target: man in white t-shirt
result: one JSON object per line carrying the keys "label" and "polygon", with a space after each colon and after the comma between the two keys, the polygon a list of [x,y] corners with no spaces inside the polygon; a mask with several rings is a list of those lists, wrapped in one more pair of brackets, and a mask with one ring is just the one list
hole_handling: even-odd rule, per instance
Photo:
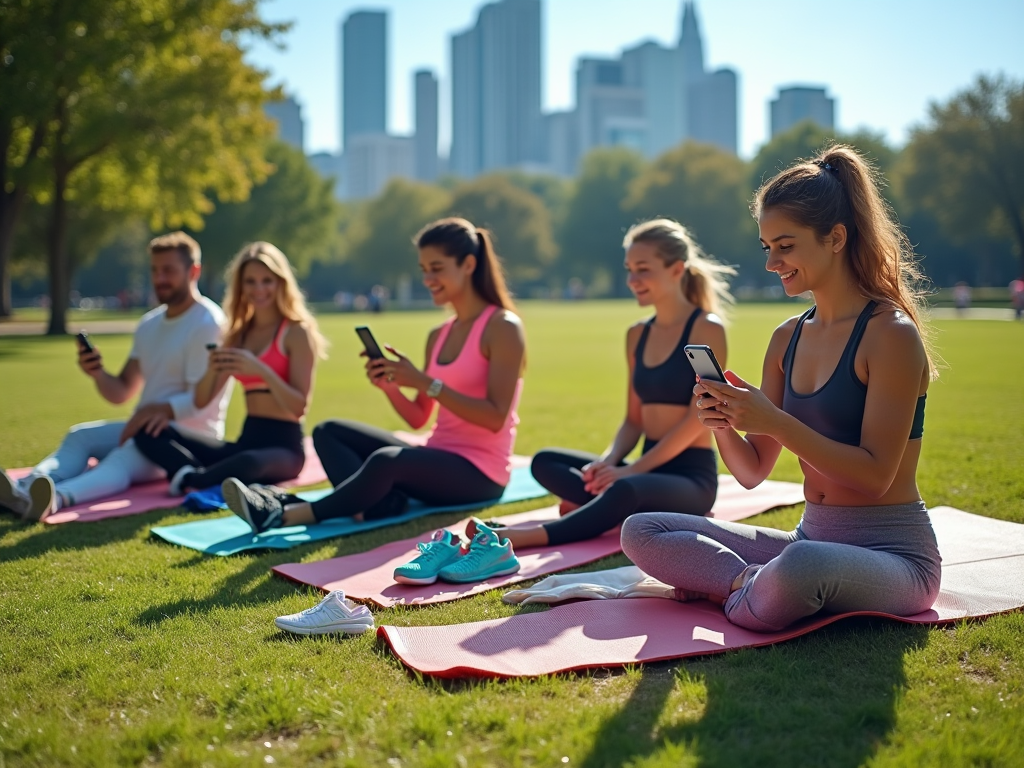
{"label": "man in white t-shirt", "polygon": [[[154,238],[150,243],[152,287],[162,305],[143,316],[135,331],[132,349],[122,371],[115,376],[105,370],[99,350],[79,347],[80,368],[93,379],[101,396],[110,403],[122,404],[142,391],[134,412],[128,421],[98,421],[79,424],[71,428],[57,450],[34,467],[31,474],[16,483],[0,470],[0,505],[22,515],[25,520],[38,520],[64,506],[83,503],[125,491],[131,484],[159,479],[165,473],[136,450],[132,436],[143,431],[157,435],[170,423],[186,430],[222,438],[230,389],[202,410],[194,406],[193,389],[206,370],[209,353],[206,345],[219,343],[224,316],[219,306],[198,292],[198,280],[201,270],[201,252],[197,241],[181,231]],[[87,467],[91,458],[99,461],[94,468]]]}

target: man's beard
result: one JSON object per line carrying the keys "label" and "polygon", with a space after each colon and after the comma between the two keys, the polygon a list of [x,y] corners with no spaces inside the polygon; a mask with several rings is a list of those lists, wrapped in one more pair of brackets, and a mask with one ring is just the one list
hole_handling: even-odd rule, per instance
{"label": "man's beard", "polygon": [[167,288],[162,291],[154,289],[157,297],[160,302],[169,306],[174,306],[183,302],[188,298],[190,292],[188,284],[177,288]]}

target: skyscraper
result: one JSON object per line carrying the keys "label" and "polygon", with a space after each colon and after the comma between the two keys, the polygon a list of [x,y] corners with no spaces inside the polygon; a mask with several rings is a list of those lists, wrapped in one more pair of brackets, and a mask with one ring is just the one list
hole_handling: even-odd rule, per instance
{"label": "skyscraper", "polygon": [[704,63],[703,45],[694,3],[687,1],[684,5],[677,52],[678,79],[677,84],[677,120],[685,137],[689,135],[691,122],[690,109],[690,87],[703,77],[705,72]]}
{"label": "skyscraper", "polygon": [[651,158],[659,155],[681,142],[685,134],[685,125],[680,125],[679,104],[680,99],[679,74],[677,66],[677,50],[666,48],[653,41],[648,41],[623,52],[622,59],[624,83],[629,86],[642,89],[646,130],[645,154]]}
{"label": "skyscraper", "polygon": [[577,123],[578,136],[577,147],[581,158],[592,149],[600,146],[621,145],[643,152],[647,139],[647,125],[643,90],[636,85],[626,85],[624,67],[621,60],[601,58],[583,58],[578,61],[576,77]]}
{"label": "skyscraper", "polygon": [[453,106],[452,170],[464,176],[472,176],[482,171],[520,166],[538,161],[543,154],[543,125],[541,115],[541,58],[540,37],[541,23],[540,0],[501,0],[481,8],[475,27],[452,37]]}
{"label": "skyscraper", "polygon": [[387,99],[387,61],[386,38],[387,14],[382,11],[358,11],[349,15],[344,21],[342,27],[342,138],[342,145],[347,152],[351,136],[362,134],[384,134],[387,129],[386,109]]}
{"label": "skyscraper", "polygon": [[301,113],[301,108],[297,101],[291,96],[287,96],[282,101],[267,102],[264,106],[266,115],[277,123],[278,131],[278,137],[283,141],[304,152],[304,124]]}
{"label": "skyscraper", "polygon": [[733,69],[723,68],[705,75],[695,83],[691,84],[689,106],[690,115],[689,138],[694,141],[712,144],[734,155],[738,152],[738,116],[737,111],[738,99],[737,74]]}
{"label": "skyscraper", "polygon": [[779,89],[779,97],[771,102],[770,107],[771,137],[783,132],[805,120],[810,120],[822,127],[832,129],[834,125],[835,101],[826,95],[826,89],[822,87],[800,86]]}
{"label": "skyscraper", "polygon": [[415,110],[415,175],[418,180],[432,182],[438,177],[438,80],[431,70],[420,70],[414,74]]}

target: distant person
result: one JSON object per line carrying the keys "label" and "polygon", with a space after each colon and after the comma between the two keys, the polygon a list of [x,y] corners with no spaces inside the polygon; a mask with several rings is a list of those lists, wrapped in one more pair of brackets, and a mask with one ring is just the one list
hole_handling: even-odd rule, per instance
{"label": "distant person", "polygon": [[970,285],[966,281],[961,281],[956,283],[953,289],[953,293],[954,305],[958,314],[963,314],[970,308],[972,297],[972,293]]}
{"label": "distant person", "polygon": [[[673,220],[657,219],[631,227],[623,242],[628,285],[641,307],[654,307],[654,316],[631,326],[626,333],[627,383],[627,411],[611,445],[602,455],[561,448],[544,449],[533,458],[531,470],[538,483],[576,509],[552,522],[498,531],[517,548],[565,544],[595,537],[620,525],[631,513],[656,510],[691,515],[706,515],[714,504],[718,488],[717,461],[711,446],[711,435],[699,422],[692,392],[697,379],[683,349],[688,344],[709,345],[723,366],[726,359],[726,333],[718,312],[731,298],[724,277],[735,272],[705,256],[686,228]],[[644,452],[634,462],[625,460],[642,439]],[[467,532],[471,537],[477,528],[474,521]]]}
{"label": "distant person", "polygon": [[930,609],[940,589],[941,561],[934,531],[916,482],[924,429],[926,395],[934,369],[922,337],[913,249],[881,195],[873,170],[852,147],[837,145],[772,177],[756,194],[754,205],[767,270],[776,274],[789,297],[811,292],[815,306],[777,327],[768,345],[759,389],[727,371],[728,384],[702,379],[695,388],[701,423],[713,432],[724,463],[743,486],[753,489],[769,475],[784,447],[798,457],[804,477],[805,509],[796,530],[787,531],[683,515],[648,513],[631,516],[622,526],[622,551],[644,572],[674,587],[679,600],[708,599],[722,603],[728,620],[751,631],[777,631],[815,613],[874,612],[908,616]]}
{"label": "distant person", "polygon": [[218,486],[230,476],[246,483],[274,484],[297,478],[305,462],[302,422],[310,400],[317,358],[323,356],[326,345],[306,304],[285,254],[268,242],[257,242],[243,248],[228,267],[224,308],[227,318],[223,345],[209,350],[207,369],[193,391],[197,409],[221,398],[234,377],[245,390],[247,416],[237,443],[224,442],[214,436],[190,434],[170,426],[157,435],[141,434],[135,439],[140,452],[168,473],[170,495],[177,496],[192,490]]}
{"label": "distant person", "polygon": [[1011,282],[1009,286],[1011,301],[1014,311],[1016,320],[1020,320],[1024,312],[1024,280],[1018,279]]}
{"label": "distant person", "polygon": [[[125,491],[130,485],[162,478],[164,472],[137,449],[135,438],[141,435],[157,436],[169,428],[217,438],[222,437],[229,393],[213,398],[202,408],[195,404],[193,390],[206,371],[208,354],[206,345],[219,343],[224,316],[217,304],[198,293],[198,280],[202,269],[199,243],[181,231],[155,238],[150,242],[152,290],[162,305],[144,315],[136,328],[128,360],[117,376],[106,371],[98,348],[91,350],[79,346],[78,366],[93,379],[101,396],[110,403],[121,404],[142,393],[129,421],[96,421],[73,426],[57,450],[34,467],[30,475],[15,484],[6,473],[0,473],[0,504],[33,522],[67,506],[89,502]],[[89,459],[96,459],[99,463],[90,470]]]}
{"label": "distant person", "polygon": [[[422,370],[390,346],[385,348],[396,358],[367,359],[366,372],[371,383],[381,389],[396,411],[414,429],[422,428],[437,411],[437,422],[424,446],[412,446],[385,430],[353,421],[328,421],[316,426],[313,435],[317,453],[336,490],[312,503],[298,502],[293,497],[231,479],[223,483],[224,495],[231,509],[259,532],[276,527],[321,522],[340,517],[375,519],[401,514],[409,497],[434,505],[489,504],[499,499],[509,481],[525,361],[525,337],[506,287],[500,261],[493,249],[489,234],[463,219],[451,218],[430,223],[415,237],[424,284],[437,306],[451,306],[454,315],[428,334],[424,366]],[[497,546],[483,549],[484,559],[508,557],[508,551]],[[412,400],[401,389],[416,390]]]}

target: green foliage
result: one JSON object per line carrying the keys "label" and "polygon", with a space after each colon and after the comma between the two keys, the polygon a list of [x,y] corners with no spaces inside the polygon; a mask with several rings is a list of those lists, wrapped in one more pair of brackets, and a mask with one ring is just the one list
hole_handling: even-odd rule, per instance
{"label": "green foliage", "polygon": [[763,271],[760,253],[757,248],[757,234],[747,208],[746,167],[742,160],[711,145],[688,142],[656,159],[631,185],[624,206],[638,220],[663,216],[679,221],[691,231],[707,253],[728,264],[738,264],[742,270],[739,282],[751,283],[760,280]]}
{"label": "green foliage", "polygon": [[644,170],[644,160],[640,155],[624,147],[596,148],[583,159],[579,176],[558,235],[561,253],[560,270],[565,276],[582,278],[590,283],[595,272],[602,272],[616,295],[626,295],[628,291],[622,278],[623,236],[635,219],[623,206],[629,186]]}
{"label": "green foliage", "polygon": [[540,280],[557,255],[549,213],[541,199],[531,192],[513,183],[501,175],[489,175],[461,184],[455,188],[448,210],[453,215],[464,217],[476,225],[488,229],[493,233],[495,246],[503,261],[509,278],[513,286]]}
{"label": "green foliage", "polygon": [[358,275],[373,280],[378,280],[393,286],[401,275],[417,274],[416,254],[412,241],[415,234],[427,223],[441,216],[451,203],[449,193],[437,187],[400,179],[390,182],[378,197],[363,204],[360,214],[348,229],[349,247],[349,260]]}
{"label": "green foliage", "polygon": [[1005,78],[980,76],[973,86],[957,94],[946,103],[931,105],[928,123],[915,130],[903,154],[900,178],[901,196],[911,210],[928,213],[939,225],[943,234],[955,243],[965,245],[979,239],[993,240],[1016,251],[1020,259],[1020,273],[1024,273],[1024,83]]}
{"label": "green foliage", "polygon": [[[439,682],[412,676],[374,636],[293,638],[275,630],[272,617],[310,607],[320,595],[270,574],[272,565],[350,555],[457,521],[457,514],[276,552],[217,559],[151,540],[149,527],[195,520],[178,508],[97,523],[25,526],[0,513],[0,761],[5,766],[267,765],[398,766],[767,766],[1015,766],[1024,750],[1019,704],[1024,691],[1024,612],[934,629],[855,618],[775,646],[637,667],[528,680]],[[1004,353],[1019,342],[1021,327],[1010,322],[938,321],[940,350],[950,366],[930,390],[920,480],[929,505],[948,504],[979,513],[1024,523],[1024,445],[1017,434],[1024,415],[1024,357]],[[632,302],[524,303],[520,303],[531,349],[516,449],[528,454],[552,444],[599,451],[608,443],[624,411],[624,329],[645,313]],[[102,404],[77,368],[69,339],[0,338],[5,416],[0,466],[23,465],[46,454],[75,420],[124,416],[127,407]],[[308,424],[341,416],[395,429],[400,423],[384,399],[365,379],[351,327],[368,317],[328,314],[320,319],[333,353],[320,367]],[[430,626],[505,618],[525,609],[504,605],[495,591],[447,604],[374,610],[378,624]],[[755,381],[770,331],[799,305],[740,305],[730,328],[730,365]],[[377,338],[416,354],[441,311],[372,315]],[[130,337],[95,335],[107,361],[124,360]],[[756,524],[792,528],[798,507],[759,516]],[[245,410],[241,397],[233,400],[227,434],[237,436]],[[785,451],[775,479],[795,480],[800,470]],[[627,564],[620,555],[587,566],[588,571]]]}
{"label": "green foliage", "polygon": [[776,136],[760,148],[751,165],[750,177],[751,193],[777,173],[798,161],[812,157],[831,143],[851,144],[876,165],[883,174],[889,175],[898,155],[885,141],[883,136],[867,130],[846,134],[822,127],[811,121],[805,121]]}
{"label": "green foliage", "polygon": [[235,253],[245,244],[259,240],[272,242],[283,251],[299,274],[305,274],[314,258],[325,262],[338,240],[338,221],[342,216],[342,206],[333,196],[333,181],[322,178],[309,164],[302,152],[280,141],[274,141],[268,146],[265,157],[274,169],[265,182],[254,188],[247,201],[221,203],[205,220],[203,228],[194,234],[203,247],[205,267],[210,274],[219,273]]}

